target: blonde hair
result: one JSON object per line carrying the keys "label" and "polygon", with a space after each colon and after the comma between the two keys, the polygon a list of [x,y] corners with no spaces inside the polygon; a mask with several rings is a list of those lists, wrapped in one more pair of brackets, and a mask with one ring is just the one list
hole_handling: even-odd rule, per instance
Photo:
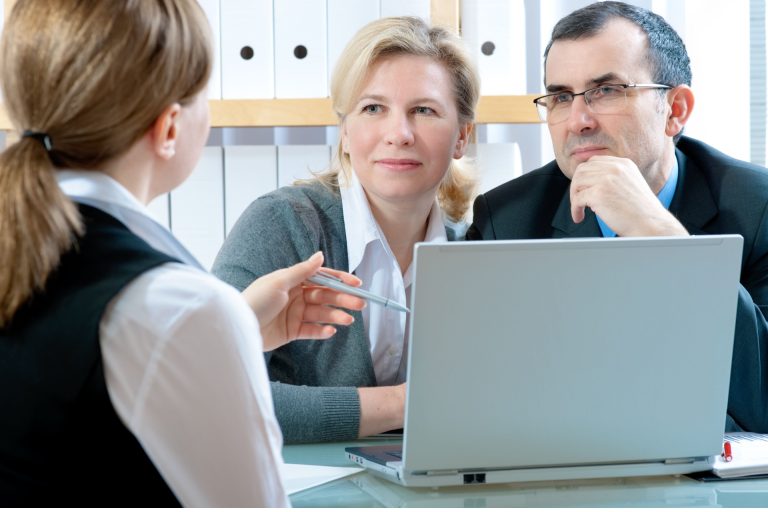
{"label": "blonde hair", "polygon": [[187,103],[206,87],[212,63],[211,38],[205,15],[194,0],[18,0],[8,18],[2,38],[0,73],[4,103],[16,130],[45,134],[53,145],[47,150],[42,140],[23,136],[0,155],[0,328],[8,325],[18,309],[43,287],[64,253],[72,249],[83,228],[76,205],[63,194],[56,181],[55,168],[96,170],[107,161],[123,154],[149,130],[156,118],[173,102]]}
{"label": "blonde hair", "polygon": [[[353,108],[360,90],[369,71],[381,58],[396,55],[410,55],[431,58],[443,65],[452,78],[459,123],[474,123],[476,105],[479,97],[479,78],[462,42],[458,36],[442,27],[431,27],[420,18],[403,16],[378,19],[361,28],[344,49],[335,68],[331,84],[331,93],[333,108],[341,122]],[[449,218],[456,221],[461,220],[469,208],[476,186],[476,176],[458,161],[453,159],[438,190],[438,202]],[[338,174],[343,173],[348,176],[352,172],[350,158],[339,143],[330,170],[316,176],[322,183],[332,189],[338,188]]]}

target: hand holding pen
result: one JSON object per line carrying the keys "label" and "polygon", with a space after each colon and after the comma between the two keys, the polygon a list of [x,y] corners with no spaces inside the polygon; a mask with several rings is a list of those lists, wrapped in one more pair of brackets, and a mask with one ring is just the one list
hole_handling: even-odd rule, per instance
{"label": "hand holding pen", "polygon": [[380,305],[406,313],[410,312],[408,308],[390,299],[350,285],[345,283],[342,279],[329,273],[328,269],[322,269],[313,276],[308,279],[310,282],[352,295]]}
{"label": "hand holding pen", "polygon": [[[281,269],[265,275],[256,280],[243,291],[242,295],[256,315],[258,319],[265,350],[272,350],[294,339],[326,339],[334,335],[336,331],[334,325],[349,325],[355,320],[346,310],[361,310],[366,303],[358,297],[348,293],[317,286],[306,286],[306,282],[322,268],[323,254],[318,252],[307,260],[287,268]],[[328,270],[335,273],[335,279],[344,279],[352,290],[361,283],[358,278],[348,273]]]}

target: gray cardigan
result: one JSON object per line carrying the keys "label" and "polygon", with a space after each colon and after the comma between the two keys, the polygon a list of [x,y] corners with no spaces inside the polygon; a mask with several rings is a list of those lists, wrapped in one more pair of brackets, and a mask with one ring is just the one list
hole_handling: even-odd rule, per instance
{"label": "gray cardigan", "polygon": [[[294,341],[265,355],[270,378],[276,415],[286,443],[356,439],[359,430],[360,408],[357,388],[377,386],[370,351],[370,343],[360,312],[352,312],[355,322],[349,327],[339,326],[335,335],[326,341]],[[241,216],[226,239],[212,269],[216,276],[242,290],[255,279],[270,272],[303,261],[319,250],[325,254],[324,266],[349,271],[341,196],[315,182],[307,185],[285,187],[256,199]],[[447,228],[449,240],[458,238],[452,228]]]}

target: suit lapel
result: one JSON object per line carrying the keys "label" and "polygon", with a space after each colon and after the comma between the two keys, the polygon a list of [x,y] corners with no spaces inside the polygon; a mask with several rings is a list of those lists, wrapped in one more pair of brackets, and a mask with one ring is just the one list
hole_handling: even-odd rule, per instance
{"label": "suit lapel", "polygon": [[679,174],[677,188],[670,207],[671,211],[691,234],[706,234],[703,227],[718,214],[718,209],[704,175],[695,162],[677,149],[676,154],[678,161]]}
{"label": "suit lapel", "polygon": [[581,223],[577,224],[573,221],[571,214],[571,207],[569,191],[569,186],[565,192],[558,208],[552,220],[553,238],[593,237],[602,237],[602,233],[597,222],[596,216],[592,210],[588,208],[585,209],[585,218]]}
{"label": "suit lapel", "polygon": [[[718,214],[718,208],[705,178],[701,171],[695,162],[684,155],[680,150],[676,149],[679,173],[677,188],[669,209],[691,234],[706,234],[703,227]],[[569,192],[567,188],[552,222],[553,238],[584,237],[603,237],[597,222],[596,216],[592,210],[587,208],[585,212],[585,219],[579,225],[573,222],[570,210],[571,206]]]}

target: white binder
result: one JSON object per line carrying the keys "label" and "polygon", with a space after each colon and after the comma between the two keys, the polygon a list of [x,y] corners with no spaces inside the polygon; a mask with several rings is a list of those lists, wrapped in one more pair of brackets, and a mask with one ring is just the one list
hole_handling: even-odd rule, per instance
{"label": "white binder", "polygon": [[327,0],[328,49],[328,82],[330,87],[333,71],[343,49],[360,28],[379,17],[379,0]]}
{"label": "white binder", "polygon": [[486,144],[482,143],[476,145],[477,156],[476,161],[480,182],[478,189],[478,193],[483,193],[521,175],[522,173],[522,164],[519,146],[517,143],[500,143]]}
{"label": "white binder", "polygon": [[221,0],[221,54],[222,98],[227,99],[265,99],[274,98],[273,8],[271,0]]}
{"label": "white binder", "polygon": [[228,234],[244,210],[257,198],[277,188],[277,175],[276,146],[272,145],[224,146],[224,153],[225,234]]}
{"label": "white binder", "polygon": [[428,22],[429,22],[431,17],[430,0],[381,0],[380,7],[380,17],[401,16],[407,15],[419,17]]}
{"label": "white binder", "polygon": [[291,185],[295,181],[301,179],[310,179],[314,177],[312,173],[321,172],[328,169],[330,164],[331,147],[327,145],[283,145],[277,147],[278,177],[278,187]]}
{"label": "white binder", "polygon": [[170,230],[170,218],[169,195],[166,193],[157,197],[149,203],[147,207],[152,218],[166,228]]}
{"label": "white binder", "polygon": [[476,63],[481,79],[481,95],[506,95],[523,94],[527,93],[525,44],[526,40],[524,0],[461,0],[461,31],[474,62]]}
{"label": "white binder", "polygon": [[199,0],[200,5],[204,11],[211,27],[213,50],[214,55],[211,76],[208,85],[208,99],[221,99],[221,33],[220,0]]}
{"label": "white binder", "polygon": [[210,268],[224,240],[224,221],[222,147],[204,147],[202,155],[195,170],[187,180],[171,193],[171,228],[173,233],[199,261],[206,270]]}
{"label": "white binder", "polygon": [[279,98],[323,98],[328,96],[327,71],[327,17],[325,0],[276,0],[274,4],[275,96]]}

